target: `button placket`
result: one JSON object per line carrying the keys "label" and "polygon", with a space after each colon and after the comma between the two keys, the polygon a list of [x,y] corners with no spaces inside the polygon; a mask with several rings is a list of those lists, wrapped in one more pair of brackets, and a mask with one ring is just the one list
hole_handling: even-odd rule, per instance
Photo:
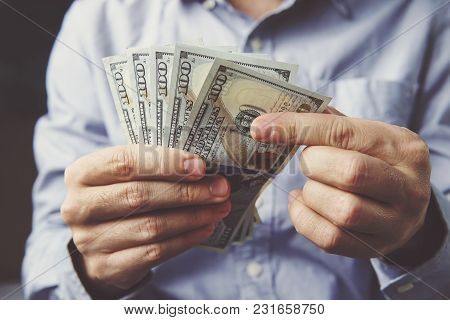
{"label": "button placket", "polygon": [[413,289],[414,288],[414,284],[412,282],[408,282],[400,285],[396,288],[398,293],[401,294],[405,293]]}
{"label": "button placket", "polygon": [[248,275],[249,276],[254,279],[257,279],[263,272],[263,266],[259,263],[255,261],[252,261],[248,263],[246,267],[246,271]]}
{"label": "button placket", "polygon": [[262,224],[255,229],[254,239],[244,246],[233,248],[233,257],[236,264],[235,268],[237,284],[241,295],[240,299],[277,299],[273,291],[272,276],[270,266],[269,252],[270,248],[270,226]]}
{"label": "button placket", "polygon": [[250,48],[251,48],[253,52],[261,52],[264,46],[264,44],[263,40],[259,37],[255,37],[251,39],[249,43],[250,43]]}
{"label": "button placket", "polygon": [[267,35],[263,37],[258,35],[252,34],[251,34],[246,38],[245,45],[245,50],[254,53],[260,53],[273,54],[274,47],[273,46],[273,42],[271,38]]}

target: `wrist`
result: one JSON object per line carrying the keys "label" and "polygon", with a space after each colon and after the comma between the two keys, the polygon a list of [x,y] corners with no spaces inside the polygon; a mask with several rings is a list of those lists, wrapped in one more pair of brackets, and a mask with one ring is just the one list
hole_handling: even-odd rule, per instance
{"label": "wrist", "polygon": [[398,249],[387,255],[385,261],[391,264],[395,263],[408,270],[412,269],[419,266],[429,260],[438,252],[442,245],[446,235],[446,231],[445,222],[441,210],[432,191],[423,225],[407,243]]}
{"label": "wrist", "polygon": [[84,259],[81,253],[79,252],[74,243],[73,240],[70,240],[68,247],[69,252],[72,262],[75,271],[81,283],[89,295],[92,299],[101,300],[108,300],[119,299],[135,291],[149,276],[145,277],[141,282],[131,288],[126,290],[122,289],[96,281],[88,276],[86,271]]}

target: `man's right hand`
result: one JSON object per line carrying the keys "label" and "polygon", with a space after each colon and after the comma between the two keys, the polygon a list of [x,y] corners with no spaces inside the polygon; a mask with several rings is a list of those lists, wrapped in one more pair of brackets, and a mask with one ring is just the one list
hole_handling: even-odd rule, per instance
{"label": "man's right hand", "polygon": [[205,177],[205,162],[197,156],[180,150],[155,147],[147,147],[144,155],[139,156],[139,147],[134,145],[114,147],[101,150],[80,158],[66,169],[65,176],[67,195],[61,209],[62,217],[71,229],[74,243],[83,258],[83,273],[94,286],[103,292],[126,290],[136,284],[148,274],[150,268],[199,244],[212,234],[215,223],[227,216],[231,208],[229,182],[222,176]]}

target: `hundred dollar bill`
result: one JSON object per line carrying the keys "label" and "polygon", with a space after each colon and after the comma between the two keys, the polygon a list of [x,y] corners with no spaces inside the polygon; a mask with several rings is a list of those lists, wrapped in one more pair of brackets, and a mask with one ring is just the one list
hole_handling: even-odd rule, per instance
{"label": "hundred dollar bill", "polygon": [[236,62],[241,65],[277,79],[288,82],[297,74],[298,66],[286,63],[276,62],[265,59],[255,58],[247,54],[233,54],[210,49],[202,47],[197,47],[181,45],[176,45],[173,62],[172,79],[169,94],[169,104],[171,108],[164,124],[168,129],[165,133],[165,138],[168,143],[167,147],[178,147],[182,129],[186,124],[189,118],[190,113],[215,58],[220,58]]}
{"label": "hundred dollar bill", "polygon": [[171,79],[174,51],[174,47],[168,46],[157,46],[150,49],[150,61],[151,61],[149,73],[150,73],[150,94],[154,107],[151,114],[150,114],[156,134],[156,144],[159,146],[166,146],[163,140],[165,128],[164,123],[164,119],[168,116],[169,104],[168,100],[169,94],[169,86]]}
{"label": "hundred dollar bill", "polygon": [[260,59],[271,60],[271,56],[269,54],[263,53],[239,53],[239,55],[252,57],[253,58]]}
{"label": "hundred dollar bill", "polygon": [[231,210],[227,217],[222,220],[217,222],[213,233],[208,239],[201,244],[201,246],[210,249],[221,251],[226,250],[233,241],[242,242],[246,239],[241,234],[245,231],[247,235],[249,232],[246,228],[246,219],[251,216],[253,219],[254,209],[254,201],[259,195],[266,185],[270,181],[271,177],[257,172],[234,172],[233,168],[222,168],[219,164],[217,173],[225,175],[231,186]]}
{"label": "hundred dollar bill", "polygon": [[[149,77],[151,104],[154,106],[151,110],[149,116],[151,120],[151,127],[154,128],[153,133],[157,146],[167,146],[168,142],[164,139],[167,128],[165,119],[169,116],[169,88],[171,81],[174,54],[175,48],[175,44],[170,44],[168,45],[151,47],[149,51],[150,57],[150,62]],[[203,46],[203,39],[195,39],[184,42],[187,44],[194,46]],[[236,50],[236,46],[221,46],[214,48],[220,51],[233,52]]]}
{"label": "hundred dollar bill", "polygon": [[[240,245],[244,243],[247,239],[249,236],[251,231],[251,227],[253,224],[253,219],[254,213],[251,209],[247,210],[244,217],[243,216],[243,221],[235,236],[232,241],[233,241],[233,244],[237,244]],[[250,207],[254,206],[254,204],[252,204],[248,207]]]}
{"label": "hundred dollar bill", "polygon": [[[233,62],[217,58],[212,67],[196,102],[192,110],[191,116],[186,126],[189,129],[183,132],[181,149],[201,155],[207,161],[225,164],[236,167],[271,172],[275,172],[277,168],[273,168],[274,164],[282,165],[283,159],[277,162],[277,155],[270,155],[271,150],[270,145],[257,142],[251,138],[250,127],[253,120],[261,114],[287,111],[294,112],[322,112],[328,104],[331,99],[288,83],[267,76]],[[271,167],[265,167],[268,163]]]}
{"label": "hundred dollar bill", "polygon": [[108,81],[113,97],[114,102],[119,118],[122,127],[127,137],[129,142],[135,144],[139,142],[139,134],[135,119],[138,117],[134,109],[133,101],[130,95],[132,89],[130,85],[127,59],[126,55],[119,55],[117,56],[108,57],[103,59],[103,63],[107,74]]}
{"label": "hundred dollar bill", "polygon": [[135,102],[134,110],[138,112],[138,116],[136,118],[138,125],[141,129],[144,144],[151,145],[153,142],[154,136],[151,115],[154,106],[151,102],[149,91],[149,83],[150,53],[148,49],[134,48],[127,49],[127,59],[129,63],[130,85],[131,88],[130,93],[131,100]]}
{"label": "hundred dollar bill", "polygon": [[231,199],[232,203],[232,210],[228,216],[218,224],[212,236],[203,245],[210,248],[225,249],[235,237],[246,217],[253,208],[253,203],[268,182],[272,175],[280,172],[295,152],[298,147],[291,147],[282,149],[272,148],[267,144],[261,144],[252,139],[250,133],[250,127],[253,120],[262,114],[277,112],[322,112],[331,99],[276,79],[267,76],[233,62],[220,59],[216,59],[212,67],[193,107],[191,115],[186,126],[188,130],[182,133],[187,137],[180,137],[183,142],[182,149],[199,155],[204,158],[207,162],[229,168],[244,168],[243,172],[231,177],[235,179],[240,179],[238,183],[232,183]]}

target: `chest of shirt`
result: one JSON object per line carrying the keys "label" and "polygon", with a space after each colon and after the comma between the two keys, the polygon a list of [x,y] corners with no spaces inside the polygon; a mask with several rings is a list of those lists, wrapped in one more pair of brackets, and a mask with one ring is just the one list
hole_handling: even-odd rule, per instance
{"label": "chest of shirt", "polygon": [[[332,104],[349,116],[362,117],[407,126],[414,109],[414,101],[419,82],[420,68],[425,52],[429,26],[425,23],[408,30],[417,20],[416,9],[405,7],[401,3],[361,4],[355,7],[352,18],[344,17],[330,6],[317,6],[308,2],[294,4],[257,22],[232,9],[226,4],[218,5],[209,11],[195,1],[157,1],[142,6],[142,10],[132,7],[119,13],[122,25],[119,32],[117,26],[109,27],[114,35],[108,46],[106,55],[115,54],[127,47],[178,42],[201,38],[209,45],[235,44],[243,51],[268,53],[276,60],[299,64],[299,75],[295,82],[304,87],[333,97]],[[103,106],[113,112],[112,103],[107,97]],[[114,140],[121,141],[116,134],[112,134]]]}

